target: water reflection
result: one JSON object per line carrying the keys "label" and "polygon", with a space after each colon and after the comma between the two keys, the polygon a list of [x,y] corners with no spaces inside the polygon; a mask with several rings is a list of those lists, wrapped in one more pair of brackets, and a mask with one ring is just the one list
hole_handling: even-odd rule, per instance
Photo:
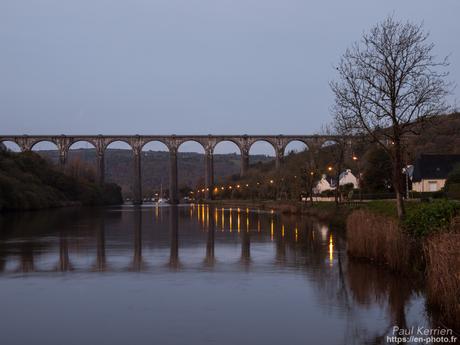
{"label": "water reflection", "polygon": [[[162,266],[159,254],[168,248],[167,266],[175,270],[199,268],[193,260],[180,261],[181,247],[191,256],[198,255],[197,247],[205,248],[201,261],[206,266],[222,263],[240,262],[244,267],[254,265],[259,268],[261,263],[267,264],[269,255],[277,267],[310,269],[323,267],[329,269],[336,268],[338,254],[343,252],[345,248],[343,231],[335,231],[326,225],[308,218],[280,216],[270,212],[235,209],[215,208],[208,205],[193,205],[185,207],[121,208],[94,210],[66,210],[66,216],[61,216],[59,211],[29,215],[26,222],[15,214],[1,217],[2,237],[0,241],[0,271],[7,273],[46,272],[50,260],[56,263],[49,271],[57,270],[62,272],[87,270],[101,272],[122,270],[151,271],[153,267]],[[93,264],[87,267],[81,265],[81,258],[94,255]],[[229,249],[236,245],[240,247],[240,257],[236,262]],[[251,257],[253,247],[264,249],[256,258]],[[130,257],[130,262],[124,267],[120,267],[120,262]],[[236,218],[236,229],[231,228]]]}
{"label": "water reflection", "polygon": [[142,256],[142,213],[136,212],[134,216],[134,243],[133,258],[131,268],[134,271],[141,271],[144,267]]}
{"label": "water reflection", "polygon": [[[136,294],[126,293],[123,298],[139,298],[137,313],[148,319],[153,318],[166,330],[169,322],[187,314],[194,302],[193,314],[205,323],[212,324],[214,332],[229,333],[225,325],[231,322],[240,327],[251,323],[245,334],[248,338],[240,339],[236,334],[218,342],[231,345],[251,338],[267,344],[289,343],[294,344],[316,343],[335,344],[381,344],[393,325],[404,327],[429,323],[424,314],[424,300],[421,292],[405,280],[394,276],[383,270],[347,259],[344,232],[307,217],[277,215],[273,212],[253,211],[241,208],[217,208],[207,205],[188,206],[63,210],[0,217],[0,283],[0,294],[5,283],[10,281],[14,290],[26,289],[24,279],[40,277],[50,282],[49,289],[59,286],[72,289],[54,277],[63,276],[77,286],[93,280],[91,296],[103,284],[106,288],[94,303],[104,310],[109,308],[106,295],[119,284],[126,286],[137,280],[131,272],[142,272],[142,277],[136,288]],[[156,336],[142,338],[138,343],[152,343],[152,339],[168,344],[168,336],[159,325]],[[182,324],[189,332],[182,340],[192,336],[190,343],[213,343],[197,336],[184,319]],[[146,308],[150,300],[160,303],[164,298],[169,303],[157,318],[157,305]],[[126,324],[132,322],[130,313],[120,309],[117,317]],[[103,283],[108,275],[115,286],[108,289]],[[65,302],[70,309],[77,307],[73,298]],[[275,332],[280,326],[285,330],[283,338]],[[332,325],[326,334],[320,330],[323,325]],[[54,297],[40,297],[51,304]],[[116,296],[111,300],[116,306],[120,302]],[[293,316],[280,321],[278,315]],[[22,301],[12,298],[13,307]],[[8,334],[6,323],[0,329]],[[216,314],[210,310],[226,310]],[[309,332],[298,333],[300,328]]]}
{"label": "water reflection", "polygon": [[94,266],[94,270],[97,271],[101,272],[106,271],[107,267],[106,259],[105,246],[105,237],[104,220],[100,219],[99,223],[96,229],[96,262]]}
{"label": "water reflection", "polygon": [[[179,253],[179,242],[178,219],[178,210],[176,206],[174,206],[169,209],[170,215],[170,236],[171,240],[170,249],[170,254],[169,267],[176,270],[180,268]],[[203,219],[204,221],[204,216]]]}
{"label": "water reflection", "polygon": [[[149,262],[150,258],[158,257],[154,252],[169,247],[168,267],[175,270],[194,267],[186,262],[181,265],[180,254],[180,243],[188,250],[201,244],[205,249],[202,261],[206,266],[213,266],[216,262],[227,263],[231,258],[227,247],[237,244],[241,247],[239,262],[245,267],[258,263],[262,258],[266,259],[271,250],[266,249],[262,256],[251,261],[251,246],[259,247],[274,242],[273,261],[280,267],[290,267],[298,264],[298,258],[303,257],[306,265],[326,265],[333,267],[335,253],[343,248],[336,248],[335,239],[338,235],[334,235],[327,226],[308,219],[281,217],[275,214],[238,208],[234,209],[215,208],[208,205],[192,205],[185,207],[126,208],[103,210],[67,210],[68,217],[59,216],[60,211],[34,214],[26,223],[15,215],[9,215],[2,218],[2,233],[0,257],[0,269],[4,272],[45,272],[53,255],[57,263],[50,271],[57,270],[63,272],[88,270],[101,272],[122,270],[139,271],[149,270],[160,262]],[[94,253],[93,264],[87,268],[76,262],[82,256],[86,257]],[[124,257],[131,257],[130,263],[123,268],[119,264]],[[149,242],[149,250],[145,251],[145,242]],[[184,235],[184,241],[180,242],[180,232]],[[232,228],[236,218],[236,229]]]}

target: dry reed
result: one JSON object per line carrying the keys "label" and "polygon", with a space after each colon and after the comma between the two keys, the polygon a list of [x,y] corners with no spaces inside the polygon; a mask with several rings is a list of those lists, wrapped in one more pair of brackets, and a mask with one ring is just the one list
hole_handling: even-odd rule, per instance
{"label": "dry reed", "polygon": [[347,219],[347,234],[348,252],[352,257],[361,258],[365,258],[387,266],[394,271],[406,271],[412,265],[418,264],[420,258],[414,256],[414,242],[405,233],[401,231],[397,219],[366,210],[361,209],[353,212]]}
{"label": "dry reed", "polygon": [[445,324],[460,330],[460,233],[441,233],[429,237],[425,242],[424,249],[426,259],[427,281],[427,300],[432,309],[439,315]]}

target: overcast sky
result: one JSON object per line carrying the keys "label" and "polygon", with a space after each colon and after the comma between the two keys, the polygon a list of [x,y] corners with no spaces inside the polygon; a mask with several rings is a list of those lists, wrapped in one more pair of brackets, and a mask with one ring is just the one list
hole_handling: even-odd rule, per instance
{"label": "overcast sky", "polygon": [[460,82],[460,43],[459,0],[384,0],[328,0],[318,1],[296,0],[77,0],[1,0],[0,5],[0,133],[37,134],[67,133],[104,134],[120,133],[133,134],[236,134],[251,133],[294,134],[313,133],[330,120],[329,109],[333,100],[328,82],[336,77],[334,67],[345,49],[375,23],[393,12],[400,19],[424,22],[439,55],[451,55],[450,80]]}

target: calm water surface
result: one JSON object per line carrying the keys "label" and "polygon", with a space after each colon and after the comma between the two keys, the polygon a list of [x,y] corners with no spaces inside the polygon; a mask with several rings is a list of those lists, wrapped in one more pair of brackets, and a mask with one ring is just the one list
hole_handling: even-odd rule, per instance
{"label": "calm water surface", "polygon": [[307,218],[295,216],[285,217],[265,212],[194,205],[174,207],[125,207],[102,209],[71,209],[3,216],[0,220],[0,344],[66,344],[230,344],[379,344],[393,325],[407,326],[429,326],[422,295],[405,281],[369,265],[347,260],[343,231]]}

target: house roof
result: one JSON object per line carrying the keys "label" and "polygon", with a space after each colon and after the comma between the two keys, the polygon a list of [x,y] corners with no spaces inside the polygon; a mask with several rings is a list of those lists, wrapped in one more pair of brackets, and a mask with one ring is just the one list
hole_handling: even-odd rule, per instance
{"label": "house roof", "polygon": [[414,166],[413,176],[412,180],[415,182],[418,182],[424,179],[446,179],[455,166],[455,165],[460,164],[460,155],[455,155],[429,154],[421,154],[416,160]]}

